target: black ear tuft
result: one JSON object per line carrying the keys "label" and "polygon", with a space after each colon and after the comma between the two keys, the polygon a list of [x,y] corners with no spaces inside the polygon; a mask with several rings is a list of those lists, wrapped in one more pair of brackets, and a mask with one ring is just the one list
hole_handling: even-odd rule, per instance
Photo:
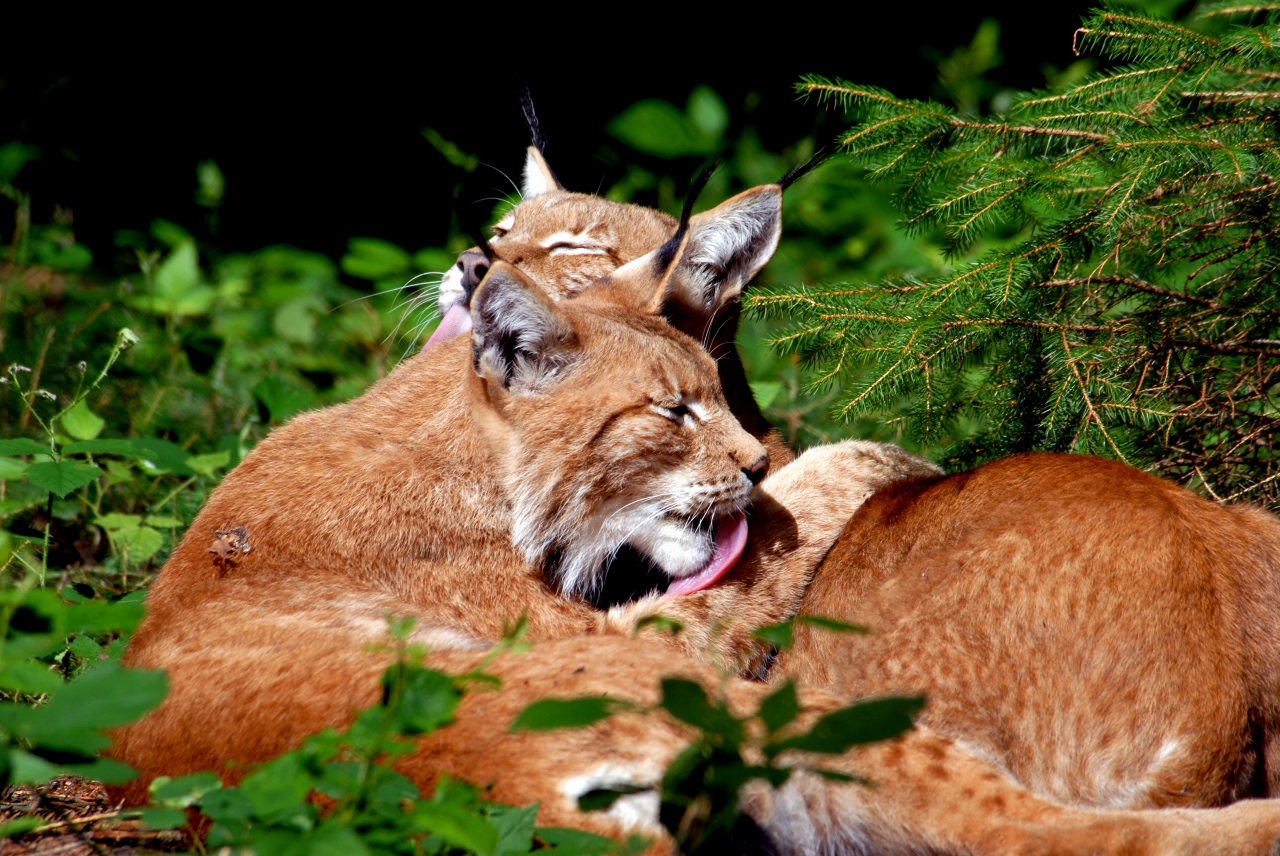
{"label": "black ear tuft", "polygon": [[546,150],[546,144],[534,106],[531,93],[526,82],[520,81],[520,99],[522,111],[531,133],[532,145],[545,156]]}
{"label": "black ear tuft", "polygon": [[685,200],[677,230],[658,250],[655,255],[655,265],[659,275],[665,272],[674,259],[687,232],[692,214],[692,210],[697,199],[720,164],[721,160],[717,159],[700,171],[691,184]]}
{"label": "black ear tuft", "polygon": [[832,157],[832,152],[823,147],[816,152],[812,157],[788,171],[777,183],[784,190]]}

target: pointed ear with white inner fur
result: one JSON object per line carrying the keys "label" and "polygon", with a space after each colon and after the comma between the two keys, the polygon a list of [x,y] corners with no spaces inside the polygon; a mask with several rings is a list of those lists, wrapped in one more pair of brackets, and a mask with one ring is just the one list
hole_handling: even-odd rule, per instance
{"label": "pointed ear with white inner fur", "polygon": [[562,375],[575,361],[578,349],[575,331],[562,316],[552,301],[514,267],[504,262],[496,262],[478,287],[471,304],[473,366],[478,375],[491,384],[514,393],[535,394]]}
{"label": "pointed ear with white inner fur", "polygon": [[528,146],[523,175],[522,192],[523,199],[527,199],[552,190],[564,190],[542,154],[535,146]]}
{"label": "pointed ear with white inner fur", "polygon": [[[766,185],[750,189],[727,200],[715,208],[692,217],[663,284],[658,309],[673,325],[698,339],[720,309],[738,299],[745,288],[776,251],[781,233],[782,189],[779,185]],[[656,252],[659,262],[665,247]]]}

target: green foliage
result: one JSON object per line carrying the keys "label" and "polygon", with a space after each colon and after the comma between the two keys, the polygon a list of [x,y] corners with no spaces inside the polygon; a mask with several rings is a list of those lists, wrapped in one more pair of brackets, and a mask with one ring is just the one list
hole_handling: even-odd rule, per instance
{"label": "green foliage", "polygon": [[[661,682],[662,698],[652,710],[597,697],[536,701],[519,716],[511,730],[588,726],[624,709],[651,714],[659,710],[694,729],[699,736],[670,764],[660,785],[660,820],[678,843],[681,853],[724,853],[745,819],[739,812],[739,792],[749,781],[762,780],[780,788],[797,768],[779,763],[779,757],[791,751],[837,756],[853,746],[892,738],[911,728],[913,718],[923,705],[923,699],[889,697],[860,702],[825,714],[806,731],[798,732],[796,725],[803,712],[794,684],[789,681],[763,700],[756,714],[738,718],[721,699],[712,701],[698,683],[670,676]],[[621,797],[649,789],[638,785],[589,791],[578,799],[583,811],[605,810]],[[839,780],[854,781],[852,776],[819,768],[805,768]],[[763,755],[763,764],[747,760],[748,756]]]}
{"label": "green foliage", "polygon": [[[302,747],[259,766],[235,787],[225,787],[210,772],[156,781],[151,785],[152,806],[136,813],[152,827],[173,828],[186,825],[188,808],[198,808],[212,823],[205,842],[208,848],[225,847],[266,856],[289,854],[476,854],[480,856],[510,856],[531,852],[583,856],[628,851],[626,846],[590,833],[535,826],[537,805],[517,808],[483,800],[472,786],[441,776],[430,796],[423,797],[413,783],[392,768],[395,759],[415,750],[415,738],[449,725],[467,684],[486,676],[471,674],[456,678],[417,665],[424,652],[402,644],[410,625],[402,624],[392,632],[401,638],[400,657],[384,674],[382,702],[359,714],[346,731],[326,731],[307,740]],[[323,811],[317,803],[316,795],[326,798]]]}
{"label": "green foliage", "polygon": [[885,276],[835,286],[765,288],[747,301],[761,314],[794,322],[781,346],[816,370],[815,389],[836,391],[835,410],[846,418],[898,413],[917,442],[945,446],[950,465],[968,465],[1012,452],[1035,449],[1103,454],[1201,485],[1213,495],[1275,502],[1280,493],[1273,443],[1280,421],[1275,397],[1280,376],[1280,293],[1276,280],[1277,127],[1273,110],[1280,72],[1273,42],[1276,11],[1245,14],[1219,4],[1185,27],[1115,9],[1095,13],[1077,35],[1079,45],[1128,64],[1090,75],[1062,89],[1017,96],[1005,116],[972,119],[939,103],[902,100],[883,90],[811,76],[799,85],[800,92],[848,110],[858,123],[840,138],[845,151],[893,196],[914,233],[944,235],[953,266],[930,276]]}

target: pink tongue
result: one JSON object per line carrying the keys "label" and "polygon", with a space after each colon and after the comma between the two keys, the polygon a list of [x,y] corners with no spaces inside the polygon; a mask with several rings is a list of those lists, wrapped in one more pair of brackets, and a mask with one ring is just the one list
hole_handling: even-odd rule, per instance
{"label": "pink tongue", "polygon": [[748,528],[745,516],[741,511],[717,520],[713,535],[715,546],[715,551],[707,566],[695,574],[674,580],[666,591],[667,597],[688,594],[708,588],[727,572],[737,561],[744,549],[748,533]]}
{"label": "pink tongue", "polygon": [[455,303],[447,312],[422,349],[424,351],[449,338],[469,332],[473,328],[469,310],[463,303]]}

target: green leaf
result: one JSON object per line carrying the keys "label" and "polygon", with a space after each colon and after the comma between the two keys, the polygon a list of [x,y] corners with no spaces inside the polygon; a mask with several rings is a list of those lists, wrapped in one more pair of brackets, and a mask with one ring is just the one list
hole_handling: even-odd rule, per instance
{"label": "green leaf", "polygon": [[60,768],[46,760],[24,750],[11,747],[8,754],[10,782],[14,784],[39,784],[49,781],[61,772]]}
{"label": "green leaf", "polygon": [[604,856],[608,854],[618,852],[618,842],[600,835],[576,829],[557,827],[535,827],[535,834],[538,839],[554,848],[549,852],[561,856]]}
{"label": "green leaf", "polygon": [[95,518],[93,522],[109,531],[137,528],[142,524],[141,515],[113,512]]}
{"label": "green leaf", "polygon": [[17,438],[6,440],[0,440],[0,455],[50,454],[50,447],[39,443],[29,438]]}
{"label": "green leaf", "polygon": [[148,789],[152,800],[170,808],[182,808],[194,805],[205,795],[222,787],[221,781],[212,772],[201,772],[172,779],[165,777],[159,777],[151,783]]}
{"label": "green leaf", "polygon": [[704,84],[694,88],[689,98],[686,112],[691,123],[700,133],[703,138],[719,140],[727,129],[729,124],[729,112],[724,102],[714,90]]}
{"label": "green leaf", "polygon": [[785,750],[797,750],[839,755],[854,746],[890,739],[910,729],[914,718],[926,702],[923,697],[886,697],[853,705],[827,714],[816,723],[810,732],[765,747],[766,753],[771,756]]}
{"label": "green leaf", "polygon": [[0,687],[33,695],[38,695],[55,692],[63,686],[63,682],[57,673],[50,670],[47,665],[31,660],[20,660],[4,663],[0,668]]}
{"label": "green leaf", "polygon": [[596,811],[608,809],[620,798],[631,794],[652,791],[653,788],[638,786],[626,786],[615,789],[595,789],[582,794],[578,799],[579,808],[583,811]]}
{"label": "green leaf", "polygon": [[[404,734],[413,735],[429,733],[450,722],[461,699],[452,678],[439,672],[420,668],[410,668],[398,678],[403,681],[399,703],[396,713],[397,724]],[[392,669],[384,677],[384,682],[396,679],[397,671]]]}
{"label": "green leaf", "polygon": [[28,817],[20,817],[0,825],[0,840],[30,832],[48,822],[46,818],[26,816]]}
{"label": "green leaf", "polygon": [[122,552],[127,550],[129,562],[145,562],[154,556],[163,546],[164,541],[163,536],[158,530],[147,526],[138,526],[134,528],[122,528],[110,533],[110,540],[114,547]]}
{"label": "green leaf", "polygon": [[155,271],[153,278],[153,285],[157,296],[165,299],[171,306],[197,287],[201,278],[196,249],[194,241],[184,240],[177,246]]}
{"label": "green leaf", "polygon": [[133,780],[138,776],[138,771],[130,766],[108,758],[98,758],[90,763],[80,764],[67,764],[63,766],[67,773],[81,778],[93,780],[108,784],[119,784]]}
{"label": "green leaf", "polygon": [[137,438],[126,441],[135,448],[141,450],[138,456],[144,463],[150,464],[153,468],[167,470],[179,475],[189,476],[195,474],[186,464],[187,458],[191,457],[190,453],[177,444],[164,440],[152,438]]}
{"label": "green leaf", "polygon": [[370,238],[352,238],[349,243],[349,251],[340,260],[341,269],[347,274],[369,280],[376,280],[407,273],[411,267],[409,254],[398,246],[386,241]]}
{"label": "green leaf", "polygon": [[26,480],[60,497],[64,497],[73,491],[88,484],[104,472],[98,467],[78,462],[64,460],[43,462],[31,465],[24,474]]}
{"label": "green leaf", "polygon": [[69,444],[63,448],[63,454],[92,453],[103,453],[133,456],[140,456],[146,453],[145,449],[132,440],[122,439],[97,439],[81,441]]}
{"label": "green leaf", "polygon": [[314,397],[310,392],[292,385],[277,375],[269,375],[253,386],[252,393],[268,408],[272,421],[282,422],[312,404]]}
{"label": "green leaf", "polygon": [[7,184],[13,182],[24,165],[39,158],[40,150],[36,147],[17,141],[11,141],[0,146],[0,184]]}
{"label": "green leaf", "polygon": [[761,640],[779,650],[787,650],[794,644],[793,623],[791,619],[777,624],[758,628],[752,632],[753,637]]}
{"label": "green leaf", "polygon": [[82,635],[77,635],[68,648],[72,654],[82,659],[96,661],[102,654],[103,646],[88,636]]}
{"label": "green leaf", "polygon": [[666,678],[661,683],[663,695],[660,706],[678,719],[697,727],[709,736],[716,736],[731,744],[740,744],[744,738],[741,722],[721,705],[711,705],[703,688],[698,683],[676,678]]}
{"label": "green leaf", "polygon": [[177,829],[186,825],[187,819],[186,812],[172,808],[144,808],[139,811],[139,818],[143,824],[152,829]]}
{"label": "green leaf", "polygon": [[618,709],[620,703],[615,699],[587,696],[568,700],[544,699],[534,702],[523,710],[510,727],[511,732],[530,730],[535,731],[583,727],[593,724],[608,717]]}
{"label": "green leaf", "polygon": [[0,457],[0,480],[16,480],[22,478],[29,464],[14,458],[6,457]]}
{"label": "green leaf", "polygon": [[239,790],[253,807],[255,813],[261,818],[267,819],[290,812],[304,801],[317,782],[306,768],[300,753],[291,752],[264,764],[242,781]]}
{"label": "green leaf", "polygon": [[365,856],[371,852],[356,831],[344,825],[338,820],[327,820],[318,828],[304,836],[305,848],[302,852],[310,856]]}
{"label": "green leaf", "polygon": [[665,158],[711,154],[718,146],[718,140],[708,138],[692,127],[685,114],[669,102],[658,100],[644,100],[634,104],[610,122],[607,128],[609,133],[639,152]]}
{"label": "green leaf", "polygon": [[764,699],[761,703],[758,714],[768,730],[773,733],[793,721],[800,711],[800,706],[798,700],[794,683],[789,680],[776,691]]}
{"label": "green leaf", "polygon": [[90,410],[86,400],[81,400],[61,416],[61,425],[68,434],[78,440],[83,441],[92,440],[100,434],[105,425],[105,421]]}
{"label": "green leaf", "polygon": [[421,801],[415,805],[410,815],[413,829],[437,835],[456,846],[474,851],[481,856],[491,856],[497,843],[497,830],[491,823],[460,806],[444,803]]}
{"label": "green leaf", "polygon": [[82,674],[59,690],[44,707],[36,710],[22,724],[21,733],[38,745],[90,754],[107,744],[98,729],[125,725],[140,718],[162,700],[167,689],[167,680],[161,671],[123,670],[118,662],[106,661]]}
{"label": "green leaf", "polygon": [[782,383],[774,381],[751,381],[749,385],[752,391],[753,396],[760,408],[765,408],[769,407],[783,389]]}
{"label": "green leaf", "polygon": [[801,615],[796,617],[795,621],[829,631],[841,633],[867,634],[871,631],[865,626],[851,624],[828,618],[810,615]]}
{"label": "green leaf", "polygon": [[158,528],[180,528],[185,525],[180,519],[174,517],[151,515],[147,515],[144,522],[148,525]]}
{"label": "green leaf", "polygon": [[70,605],[63,611],[62,629],[68,632],[84,633],[131,632],[141,621],[145,613],[145,607],[140,603],[96,599],[85,603]]}
{"label": "green leaf", "polygon": [[222,451],[186,458],[185,465],[199,475],[211,476],[218,470],[223,468],[230,462],[230,452]]}
{"label": "green leaf", "polygon": [[492,856],[520,856],[528,853],[532,847],[532,841],[539,804],[535,803],[524,807],[516,807],[494,804],[488,811],[487,817],[497,832],[497,839]]}

